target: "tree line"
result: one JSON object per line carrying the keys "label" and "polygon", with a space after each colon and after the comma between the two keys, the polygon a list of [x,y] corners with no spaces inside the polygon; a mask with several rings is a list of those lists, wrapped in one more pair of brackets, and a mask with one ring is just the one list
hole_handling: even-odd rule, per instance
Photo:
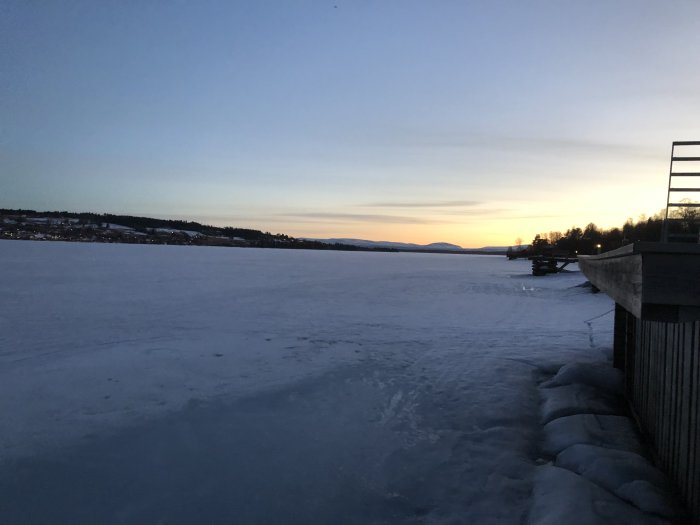
{"label": "tree line", "polygon": [[590,223],[583,228],[573,227],[563,232],[554,231],[544,234],[537,234],[532,242],[532,250],[535,254],[553,250],[560,252],[564,252],[568,255],[587,255],[615,249],[636,241],[659,241],[661,237],[663,219],[659,217],[643,218],[636,223],[630,219],[620,228],[616,227],[607,230],[600,228],[595,223]]}
{"label": "tree line", "polygon": [[[508,250],[512,254],[516,254],[520,256],[545,254],[555,252],[563,255],[574,256],[579,254],[588,255],[615,249],[634,242],[642,241],[657,242],[661,240],[664,218],[663,210],[651,217],[641,216],[636,222],[629,218],[623,226],[607,229],[599,228],[595,223],[590,223],[583,228],[579,227],[572,227],[564,232],[554,231],[535,235],[530,246],[526,247],[517,246]],[[695,208],[688,208],[672,216],[669,222],[670,232],[697,234],[700,215]],[[516,245],[521,244],[516,241]]]}

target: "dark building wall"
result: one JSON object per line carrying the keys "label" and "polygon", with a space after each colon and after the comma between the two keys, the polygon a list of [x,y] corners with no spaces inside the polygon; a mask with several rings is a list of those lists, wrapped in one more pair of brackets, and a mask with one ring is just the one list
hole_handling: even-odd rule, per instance
{"label": "dark building wall", "polygon": [[627,396],[639,422],[651,441],[661,466],[676,483],[696,520],[700,520],[700,321],[673,323],[638,319],[617,304],[615,327],[615,365],[624,369]]}

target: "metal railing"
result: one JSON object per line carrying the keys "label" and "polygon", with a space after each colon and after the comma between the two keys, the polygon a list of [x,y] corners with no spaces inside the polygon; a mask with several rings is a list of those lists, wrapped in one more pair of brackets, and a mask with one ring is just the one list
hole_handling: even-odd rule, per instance
{"label": "metal railing", "polygon": [[[674,141],[672,145],[666,207],[662,233],[662,242],[700,242],[700,214],[697,210],[700,206],[700,202],[696,202],[692,197],[675,198],[684,195],[693,196],[700,193],[700,155],[700,141]],[[683,180],[682,186],[676,185],[677,180]]]}

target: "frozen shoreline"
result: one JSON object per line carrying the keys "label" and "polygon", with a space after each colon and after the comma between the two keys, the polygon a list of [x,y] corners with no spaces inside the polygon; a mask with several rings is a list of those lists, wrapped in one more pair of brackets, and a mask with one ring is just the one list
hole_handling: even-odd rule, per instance
{"label": "frozen shoreline", "polygon": [[[5,300],[0,311],[0,406],[9,423],[0,437],[1,485],[9,495],[13,477],[24,471],[25,490],[41,477],[49,484],[37,488],[55,515],[75,511],[60,502],[79,500],[86,516],[110,524],[148,517],[184,523],[198,509],[215,522],[237,514],[251,521],[295,514],[299,523],[334,515],[343,523],[442,522],[519,523],[528,512],[541,439],[539,381],[570,361],[597,361],[611,344],[612,320],[600,319],[589,328],[583,321],[610,310],[611,300],[575,287],[585,280],[578,272],[540,278],[529,276],[529,263],[486,256],[354,253],[0,242],[0,258],[7,272],[0,286]],[[0,506],[21,515],[28,503],[16,494]],[[67,493],[54,488],[72,484],[76,477],[89,480]],[[139,487],[138,499],[125,486]]]}

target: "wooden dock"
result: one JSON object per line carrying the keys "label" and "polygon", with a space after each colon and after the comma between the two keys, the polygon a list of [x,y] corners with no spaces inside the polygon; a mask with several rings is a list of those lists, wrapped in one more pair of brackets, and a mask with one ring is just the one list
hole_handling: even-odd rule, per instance
{"label": "wooden dock", "polygon": [[625,375],[625,393],[634,414],[653,447],[660,467],[666,471],[678,487],[696,523],[700,523],[700,245],[675,243],[637,243],[596,256],[580,256],[579,267],[593,285],[614,299],[616,304],[614,334],[614,366],[623,370]]}
{"label": "wooden dock", "polygon": [[550,273],[558,273],[565,269],[569,264],[577,262],[577,258],[562,256],[538,255],[528,257],[528,260],[532,260],[532,274],[535,276],[543,276]]}

